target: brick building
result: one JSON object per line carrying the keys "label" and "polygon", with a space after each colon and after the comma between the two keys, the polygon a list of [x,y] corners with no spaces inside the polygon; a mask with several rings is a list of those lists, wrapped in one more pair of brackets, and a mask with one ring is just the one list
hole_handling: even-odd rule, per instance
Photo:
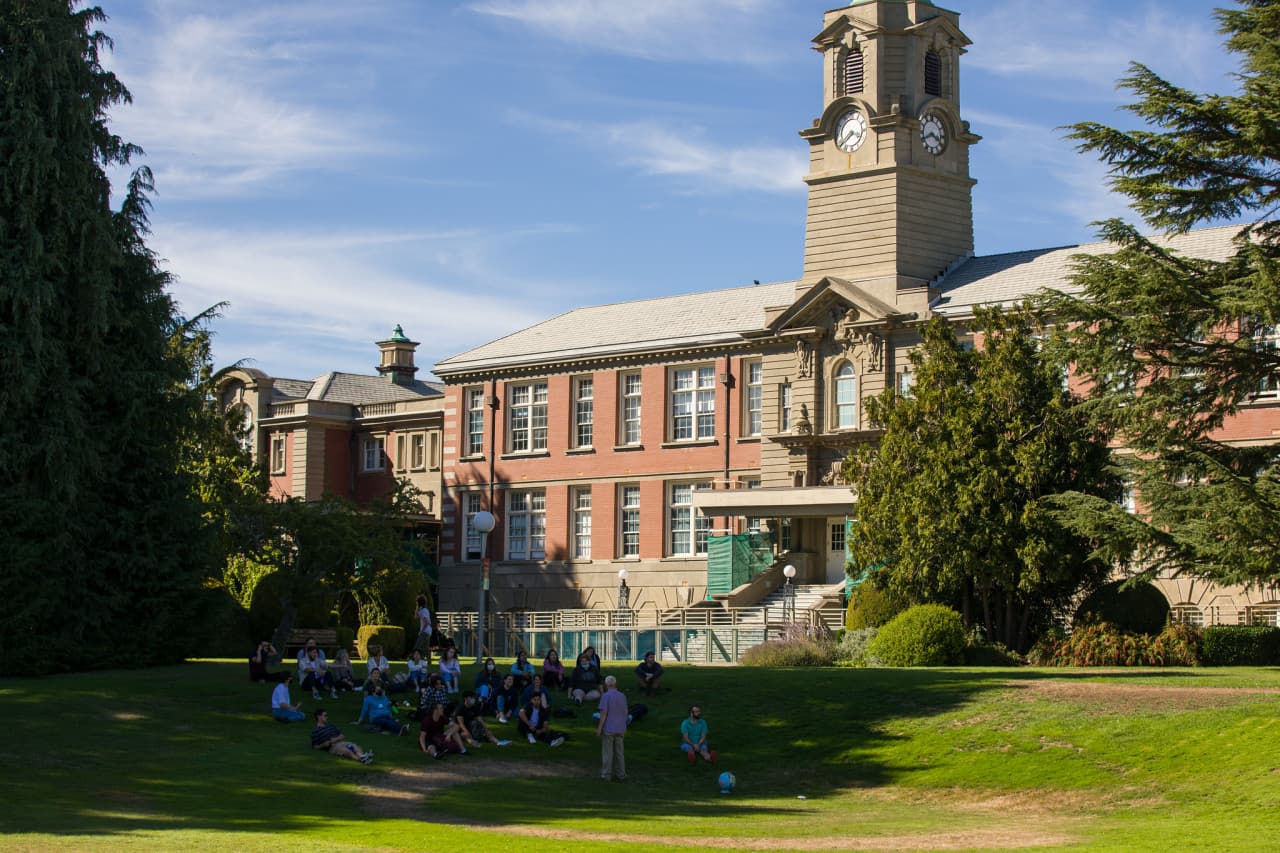
{"label": "brick building", "polygon": [[[499,521],[486,543],[494,563],[490,605],[496,609],[614,608],[620,569],[628,571],[631,607],[663,609],[700,602],[708,593],[708,543],[724,533],[765,532],[779,561],[797,566],[800,581],[835,584],[844,578],[846,519],[855,498],[839,479],[839,464],[855,444],[879,437],[865,416],[864,401],[890,387],[909,394],[912,379],[906,354],[919,343],[918,327],[936,313],[964,328],[976,305],[1014,302],[1044,287],[1066,288],[1072,254],[1108,251],[1102,244],[974,257],[969,148],[980,141],[963,118],[960,99],[961,61],[969,41],[959,27],[959,15],[922,0],[864,0],[827,12],[813,46],[823,54],[823,111],[800,135],[810,150],[809,196],[802,278],[793,281],[577,309],[437,363],[435,373],[444,381],[441,609],[470,609],[477,599],[483,538],[470,521],[483,508]],[[1157,584],[1179,616],[1190,621],[1250,621],[1275,617],[1274,594],[1170,580]],[[1255,405],[1226,426],[1224,439],[1271,443],[1280,425],[1274,390],[1263,391]],[[1174,250],[1195,257],[1226,258],[1236,228],[1200,230],[1169,241]]]}

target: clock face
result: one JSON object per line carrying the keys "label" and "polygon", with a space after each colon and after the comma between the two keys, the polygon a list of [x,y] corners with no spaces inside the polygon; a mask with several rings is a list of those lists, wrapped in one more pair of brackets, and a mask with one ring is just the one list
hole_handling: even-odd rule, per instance
{"label": "clock face", "polygon": [[836,124],[834,140],[838,148],[846,152],[852,153],[860,147],[866,138],[868,125],[867,120],[859,110],[849,110],[840,117]]}
{"label": "clock face", "polygon": [[922,116],[920,134],[922,143],[927,151],[933,155],[939,155],[945,148],[947,143],[946,128],[940,117],[933,113],[929,113]]}

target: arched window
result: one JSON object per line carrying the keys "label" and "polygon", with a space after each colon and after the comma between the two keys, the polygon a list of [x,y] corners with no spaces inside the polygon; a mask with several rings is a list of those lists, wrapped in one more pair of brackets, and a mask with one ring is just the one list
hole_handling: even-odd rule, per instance
{"label": "arched window", "polygon": [[840,95],[859,95],[863,89],[865,78],[863,71],[863,52],[853,47],[845,55],[844,67],[840,68]]}
{"label": "arched window", "polygon": [[925,53],[924,72],[924,88],[927,95],[942,97],[942,64],[940,54],[931,48]]}
{"label": "arched window", "polygon": [[845,361],[836,374],[835,379],[836,427],[842,429],[857,428],[857,381],[853,365]]}

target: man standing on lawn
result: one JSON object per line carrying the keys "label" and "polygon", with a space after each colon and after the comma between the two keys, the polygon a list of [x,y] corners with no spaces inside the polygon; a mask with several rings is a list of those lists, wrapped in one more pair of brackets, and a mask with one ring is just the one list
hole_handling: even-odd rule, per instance
{"label": "man standing on lawn", "polygon": [[626,779],[624,748],[624,739],[627,727],[628,707],[625,695],[616,688],[616,677],[608,676],[605,680],[606,693],[600,698],[598,708],[600,715],[597,731],[602,740],[602,760],[601,779],[605,780],[616,779],[621,782]]}
{"label": "man standing on lawn", "polygon": [[326,750],[331,754],[352,759],[367,764],[373,760],[373,753],[364,751],[361,747],[351,742],[347,741],[338,728],[328,722],[328,714],[322,707],[314,712],[316,724],[311,733],[311,745],[313,749]]}

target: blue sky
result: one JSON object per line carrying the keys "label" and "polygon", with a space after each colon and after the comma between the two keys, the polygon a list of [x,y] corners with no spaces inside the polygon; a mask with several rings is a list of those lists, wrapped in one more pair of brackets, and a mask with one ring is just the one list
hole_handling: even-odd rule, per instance
{"label": "blue sky", "polygon": [[[421,367],[577,306],[791,279],[801,273],[807,145],[796,135],[821,111],[820,57],[808,48],[833,0],[384,0],[290,3],[261,0],[102,0],[116,49],[107,60],[135,97],[112,114],[114,131],[143,148],[157,181],[151,244],[177,279],[174,292],[188,314],[225,300],[214,349],[220,364],[243,358],[272,375],[307,378],[332,370],[373,373],[377,341],[398,324],[418,342]],[[984,139],[973,151],[977,254],[1087,242],[1092,220],[1126,213],[1123,202],[1106,192],[1100,165],[1075,153],[1055,128],[1082,119],[1132,125],[1113,84],[1131,60],[1143,61],[1177,83],[1203,91],[1229,91],[1233,66],[1221,45],[1210,1],[972,0],[952,4],[974,44],[962,62],[962,112]]]}

